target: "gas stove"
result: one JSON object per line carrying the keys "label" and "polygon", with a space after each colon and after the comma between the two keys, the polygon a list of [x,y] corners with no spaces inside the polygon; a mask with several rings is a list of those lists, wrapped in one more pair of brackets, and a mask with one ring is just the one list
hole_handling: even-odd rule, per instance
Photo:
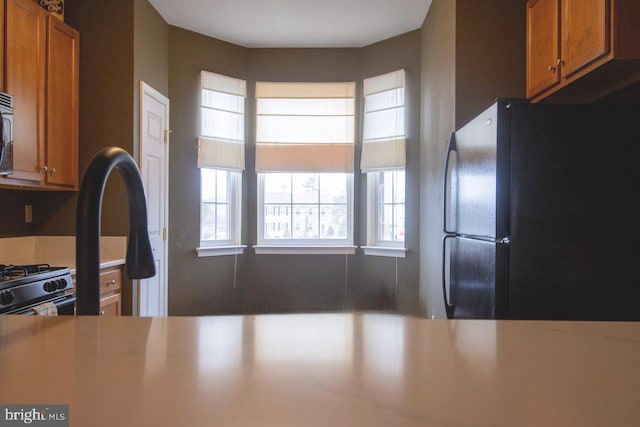
{"label": "gas stove", "polygon": [[67,267],[52,267],[48,264],[6,265],[0,264],[0,314],[38,314],[44,306],[48,314],[72,314],[75,307],[75,299],[70,272]]}

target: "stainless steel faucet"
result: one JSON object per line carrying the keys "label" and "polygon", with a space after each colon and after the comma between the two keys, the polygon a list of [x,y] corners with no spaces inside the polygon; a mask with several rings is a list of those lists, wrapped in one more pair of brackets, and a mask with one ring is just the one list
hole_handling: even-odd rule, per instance
{"label": "stainless steel faucet", "polygon": [[132,157],[123,149],[116,147],[107,147],[97,153],[90,163],[81,183],[76,214],[76,315],[99,315],[99,290],[100,237],[102,200],[107,179],[113,168],[118,169],[123,178],[128,195],[129,217],[130,227],[125,270],[128,277],[132,279],[141,279],[155,276],[155,266],[147,229],[147,216],[145,192],[138,167]]}

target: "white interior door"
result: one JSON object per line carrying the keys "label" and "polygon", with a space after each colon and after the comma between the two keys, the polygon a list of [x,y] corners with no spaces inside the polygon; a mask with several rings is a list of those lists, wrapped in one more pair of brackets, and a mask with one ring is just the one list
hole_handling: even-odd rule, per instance
{"label": "white interior door", "polygon": [[139,280],[138,295],[138,316],[167,316],[167,297],[168,293],[167,276],[168,178],[169,100],[146,83],[140,81],[140,167],[147,198],[149,236],[156,266],[156,275],[150,279]]}

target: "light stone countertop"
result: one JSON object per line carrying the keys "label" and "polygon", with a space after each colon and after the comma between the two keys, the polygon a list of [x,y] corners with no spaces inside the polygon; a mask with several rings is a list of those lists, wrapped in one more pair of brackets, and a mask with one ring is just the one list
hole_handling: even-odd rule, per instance
{"label": "light stone countertop", "polygon": [[640,323],[610,322],[444,321],[374,313],[273,315],[149,318],[127,317],[54,317],[0,316],[0,404],[69,404],[71,426],[369,426],[580,426],[637,426],[640,419]]}

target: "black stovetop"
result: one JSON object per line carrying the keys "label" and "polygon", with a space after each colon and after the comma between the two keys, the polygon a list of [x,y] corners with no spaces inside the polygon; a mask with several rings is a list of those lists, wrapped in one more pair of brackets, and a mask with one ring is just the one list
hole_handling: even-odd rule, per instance
{"label": "black stovetop", "polygon": [[48,264],[7,265],[0,264],[0,289],[11,287],[56,276],[62,274],[68,274],[68,268],[64,267],[52,267]]}

